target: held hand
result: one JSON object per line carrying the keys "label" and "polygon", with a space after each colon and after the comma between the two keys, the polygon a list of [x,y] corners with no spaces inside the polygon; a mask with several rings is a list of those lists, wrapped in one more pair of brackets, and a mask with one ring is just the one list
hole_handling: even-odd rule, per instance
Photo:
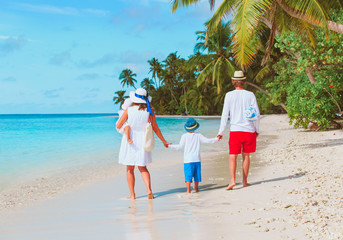
{"label": "held hand", "polygon": [[256,133],[256,139],[259,135],[259,133]]}
{"label": "held hand", "polygon": [[173,143],[171,143],[165,142],[164,145],[167,149],[169,145]]}
{"label": "held hand", "polygon": [[217,135],[218,140],[221,140],[223,137],[223,135]]}

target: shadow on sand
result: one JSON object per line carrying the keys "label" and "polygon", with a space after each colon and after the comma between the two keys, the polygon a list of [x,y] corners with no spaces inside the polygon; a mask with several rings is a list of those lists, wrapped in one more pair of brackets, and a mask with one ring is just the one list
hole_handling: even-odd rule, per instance
{"label": "shadow on sand", "polygon": [[[300,178],[301,177],[305,175],[306,175],[306,170],[305,172],[301,172],[285,177],[281,177],[270,179],[259,181],[254,182],[250,183],[250,187],[256,185],[262,184],[265,183],[283,181],[283,180]],[[180,193],[185,193],[186,191],[186,187],[182,187],[180,188],[176,188],[154,193],[156,199],[157,198],[173,194]],[[211,184],[206,184],[199,187],[200,192],[213,191],[211,190],[220,189],[224,189],[229,185],[227,184],[223,185]],[[237,190],[243,188],[243,186],[238,186],[238,188],[236,184],[236,187],[230,191]],[[137,197],[137,199],[141,198],[145,198],[148,196],[146,195],[142,195],[144,196]]]}

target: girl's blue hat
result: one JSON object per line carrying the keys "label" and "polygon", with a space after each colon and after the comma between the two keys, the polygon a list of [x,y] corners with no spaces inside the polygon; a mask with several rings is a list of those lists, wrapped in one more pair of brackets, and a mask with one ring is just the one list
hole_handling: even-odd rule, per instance
{"label": "girl's blue hat", "polygon": [[189,120],[188,118],[184,126],[184,127],[187,132],[192,132],[199,128],[200,124],[193,118],[189,118]]}

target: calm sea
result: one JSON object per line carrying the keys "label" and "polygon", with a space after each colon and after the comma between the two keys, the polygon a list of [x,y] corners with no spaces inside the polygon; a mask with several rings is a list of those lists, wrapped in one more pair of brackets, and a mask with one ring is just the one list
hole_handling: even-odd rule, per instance
{"label": "calm sea", "polygon": [[[46,114],[42,115],[38,114],[26,115],[0,115],[0,187],[15,183],[23,179],[38,176],[44,172],[44,174],[53,174],[74,168],[87,167],[91,167],[95,165],[105,165],[111,163],[117,163],[121,139],[122,135],[116,132],[115,127],[115,123],[118,118],[115,114]],[[164,118],[158,118],[157,121],[160,128],[167,141],[178,143],[181,136],[185,131],[183,127],[186,119]],[[199,132],[203,133],[206,137],[215,137],[219,127],[219,120],[206,120],[198,119],[200,126]],[[165,149],[160,141],[156,138],[156,147],[154,151],[154,156],[158,155],[162,157],[165,152],[172,150]],[[204,146],[204,149],[212,147],[210,146]]]}

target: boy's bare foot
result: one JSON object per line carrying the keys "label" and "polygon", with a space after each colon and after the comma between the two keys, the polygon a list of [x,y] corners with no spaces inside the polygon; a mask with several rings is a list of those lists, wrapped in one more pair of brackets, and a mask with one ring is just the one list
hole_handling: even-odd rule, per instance
{"label": "boy's bare foot", "polygon": [[235,186],[237,184],[231,184],[225,189],[228,190],[232,190]]}
{"label": "boy's bare foot", "polygon": [[131,144],[134,142],[130,139],[127,139],[127,141],[130,145]]}
{"label": "boy's bare foot", "polygon": [[155,198],[152,193],[149,193],[148,195],[148,199],[154,199]]}
{"label": "boy's bare foot", "polygon": [[244,182],[243,187],[249,187],[251,185],[249,183],[245,183]]}

